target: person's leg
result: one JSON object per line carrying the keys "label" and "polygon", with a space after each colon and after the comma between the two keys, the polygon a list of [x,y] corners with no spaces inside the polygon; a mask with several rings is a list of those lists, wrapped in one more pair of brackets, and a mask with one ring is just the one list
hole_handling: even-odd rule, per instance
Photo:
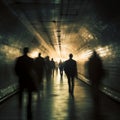
{"label": "person's leg", "polygon": [[63,75],[63,71],[61,69],[60,72],[61,78]]}
{"label": "person's leg", "polygon": [[71,78],[72,85],[71,94],[75,93],[74,92],[74,77]]}
{"label": "person's leg", "polygon": [[24,90],[22,85],[19,85],[19,94],[18,98],[19,104],[19,108],[23,107],[22,106],[23,96]]}
{"label": "person's leg", "polygon": [[32,92],[30,91],[29,90],[27,94],[28,94],[27,98],[28,96],[27,101],[27,118],[30,120],[32,119]]}
{"label": "person's leg", "polygon": [[71,86],[70,77],[71,76],[67,75],[68,83],[68,87],[70,93],[71,91]]}

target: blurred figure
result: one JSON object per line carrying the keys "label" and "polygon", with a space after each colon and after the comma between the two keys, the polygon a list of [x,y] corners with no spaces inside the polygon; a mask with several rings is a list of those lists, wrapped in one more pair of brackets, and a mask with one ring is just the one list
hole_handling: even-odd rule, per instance
{"label": "blurred figure", "polygon": [[60,59],[59,66],[59,68],[61,79],[63,75],[64,65],[63,67],[63,63]]}
{"label": "blurred figure", "polygon": [[38,53],[38,56],[34,61],[35,70],[37,74],[37,77],[40,90],[43,90],[43,80],[44,72],[45,62],[43,57],[41,57],[41,53]]}
{"label": "blurred figure", "polygon": [[22,106],[23,98],[23,94],[25,90],[27,94],[27,114],[28,112],[27,116],[29,120],[31,120],[32,116],[31,112],[32,96],[32,92],[35,88],[33,87],[35,87],[33,83],[34,83],[33,80],[32,74],[33,68],[33,59],[31,58],[27,55],[29,51],[29,48],[27,47],[26,46],[23,50],[23,55],[19,57],[16,59],[15,68],[15,72],[19,79],[19,103],[20,109]]}
{"label": "blurred figure", "polygon": [[104,76],[104,70],[102,61],[100,57],[94,49],[93,53],[88,62],[88,75],[93,88],[98,89],[101,81]]}
{"label": "blurred figure", "polygon": [[59,63],[57,62],[55,62],[55,66],[56,74],[58,73]]}
{"label": "blurred figure", "polygon": [[47,57],[46,55],[45,60],[45,71],[47,80],[51,79],[51,63],[48,55]]}
{"label": "blurred figure", "polygon": [[92,92],[93,98],[94,102],[93,100],[94,103],[95,111],[98,111],[99,105],[99,88],[101,81],[104,76],[105,72],[104,74],[103,64],[102,61],[100,57],[94,49],[93,53],[88,62],[88,74],[92,87]]}
{"label": "blurred figure", "polygon": [[51,64],[51,72],[53,73],[51,73],[54,77],[54,71],[56,67],[55,64],[55,60],[54,62],[53,57],[50,62]]}
{"label": "blurred figure", "polygon": [[73,58],[73,54],[69,54],[69,59],[64,62],[64,70],[66,74],[68,81],[69,91],[73,96],[74,88],[74,78],[77,77],[77,65],[76,61],[71,58]]}

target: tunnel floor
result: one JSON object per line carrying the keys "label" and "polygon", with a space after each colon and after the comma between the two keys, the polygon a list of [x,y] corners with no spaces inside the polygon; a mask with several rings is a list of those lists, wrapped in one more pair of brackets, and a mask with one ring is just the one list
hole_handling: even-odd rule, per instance
{"label": "tunnel floor", "polygon": [[[99,93],[100,97],[100,104],[96,106],[95,106],[90,90],[91,92],[90,86],[79,80],[75,79],[75,86],[74,95],[73,97],[70,93],[69,95],[67,81],[65,74],[61,80],[59,73],[55,73],[55,75],[51,77],[52,78],[48,80],[44,79],[44,85],[43,90],[39,91],[39,93],[33,93],[32,112],[32,116],[33,116],[31,120],[120,120],[120,103],[117,102],[111,99],[107,96],[101,93]],[[18,94],[14,95],[4,102],[0,104],[0,120],[29,120],[31,119],[27,119],[26,104],[26,94],[24,94],[24,101],[22,109],[19,109],[18,104]]]}

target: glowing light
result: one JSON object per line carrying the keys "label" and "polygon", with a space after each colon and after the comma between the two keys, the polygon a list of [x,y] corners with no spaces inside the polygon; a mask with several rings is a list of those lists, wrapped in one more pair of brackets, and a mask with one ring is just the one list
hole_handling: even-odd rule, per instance
{"label": "glowing light", "polygon": [[79,32],[81,36],[84,41],[92,40],[94,37],[91,33],[91,32],[86,29],[85,27],[81,27],[79,31]]}
{"label": "glowing light", "polygon": [[72,53],[74,54],[74,47],[73,46],[69,46],[69,44],[65,44],[60,48],[62,48],[61,55],[61,60],[65,61],[65,60],[69,58],[69,54]]}
{"label": "glowing light", "polygon": [[29,56],[33,58],[35,58],[39,55],[37,54],[41,51],[39,49],[35,49],[29,53]]}
{"label": "glowing light", "polygon": [[98,46],[96,49],[97,53],[98,52],[101,57],[107,57],[112,55],[112,53],[111,46],[109,45],[104,47]]}
{"label": "glowing light", "polygon": [[[103,47],[101,46],[96,47],[95,49],[100,56],[100,57],[104,58],[112,55],[112,53],[111,46],[107,46]],[[80,53],[76,58],[79,62],[85,62],[89,60],[90,56],[91,56],[93,51],[89,49],[90,50],[85,50],[81,52]]]}
{"label": "glowing light", "polygon": [[88,60],[92,53],[92,50],[84,50],[86,51],[82,51],[78,57],[78,59],[80,62],[84,62]]}

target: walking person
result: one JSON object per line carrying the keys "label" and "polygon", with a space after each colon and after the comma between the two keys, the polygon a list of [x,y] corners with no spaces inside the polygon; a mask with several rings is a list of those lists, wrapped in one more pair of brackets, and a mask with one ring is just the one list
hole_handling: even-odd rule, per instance
{"label": "walking person", "polygon": [[18,80],[19,84],[19,107],[21,108],[23,104],[22,105],[23,101],[23,96],[25,91],[27,94],[27,118],[30,120],[32,119],[32,114],[30,113],[32,113],[31,109],[32,99],[32,92],[34,89],[33,79],[32,75],[33,67],[33,59],[28,56],[29,48],[27,47],[26,46],[23,50],[23,55],[17,58],[15,64],[15,72],[18,77],[19,81]]}
{"label": "walking person", "polygon": [[95,90],[99,89],[100,84],[102,79],[103,78],[105,73],[104,72],[103,64],[101,59],[98,53],[94,50],[92,55],[89,59],[88,64],[88,75],[93,89],[95,89]]}
{"label": "walking person", "polygon": [[74,90],[74,80],[76,76],[77,78],[77,65],[76,61],[71,58],[73,58],[73,54],[69,54],[69,59],[64,62],[64,70],[68,80],[69,94],[70,92],[73,96]]}
{"label": "walking person", "polygon": [[34,64],[35,70],[37,75],[38,83],[39,90],[43,90],[43,79],[44,73],[45,63],[44,59],[41,55],[41,53],[38,53],[38,57],[36,59],[35,57]]}
{"label": "walking person", "polygon": [[59,70],[61,78],[63,77],[63,73],[64,67],[63,63],[60,59],[59,66]]}
{"label": "walking person", "polygon": [[94,50],[93,49],[93,53],[92,55],[89,59],[88,64],[88,73],[89,79],[91,83],[92,87],[91,85],[91,92],[93,99],[95,111],[99,111],[100,96],[99,92],[99,88],[102,80],[105,74],[105,71],[104,70],[102,61],[98,53]]}
{"label": "walking person", "polygon": [[52,73],[50,74],[54,76],[54,72],[55,68],[56,68],[54,59],[52,58],[50,62],[51,64],[51,71]]}
{"label": "walking person", "polygon": [[49,56],[46,56],[45,59],[45,75],[48,82],[51,78],[52,70],[51,68],[51,64]]}

